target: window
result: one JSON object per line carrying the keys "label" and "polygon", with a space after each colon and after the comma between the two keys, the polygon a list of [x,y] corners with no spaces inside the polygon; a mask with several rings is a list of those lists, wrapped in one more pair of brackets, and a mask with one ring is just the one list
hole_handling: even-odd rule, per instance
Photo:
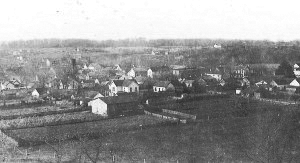
{"label": "window", "polygon": [[137,92],[138,91],[136,86],[135,88],[135,92]]}
{"label": "window", "polygon": [[115,91],[115,87],[112,87],[112,91],[114,92]]}
{"label": "window", "polygon": [[132,92],[132,87],[130,87],[130,92]]}
{"label": "window", "polygon": [[157,88],[155,87],[154,89],[156,93],[157,89]]}

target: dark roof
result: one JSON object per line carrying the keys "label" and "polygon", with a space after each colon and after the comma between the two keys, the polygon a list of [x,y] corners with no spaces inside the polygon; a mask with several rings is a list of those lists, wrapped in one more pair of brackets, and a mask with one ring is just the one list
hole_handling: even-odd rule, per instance
{"label": "dark roof", "polygon": [[116,86],[122,86],[124,81],[125,80],[113,80],[113,82],[114,82]]}
{"label": "dark roof", "polygon": [[157,67],[153,67],[149,68],[154,72],[161,71],[168,71],[171,69],[167,66],[155,66]]}
{"label": "dark roof", "polygon": [[171,80],[171,83],[176,87],[182,87],[182,84],[177,80]]}
{"label": "dark roof", "polygon": [[100,99],[106,103],[107,104],[118,104],[125,103],[134,102],[138,102],[138,100],[137,96],[112,96],[108,97],[102,97],[98,98]]}
{"label": "dark roof", "polygon": [[291,81],[293,81],[293,79],[291,80],[292,79],[276,79],[274,80],[277,85],[287,85],[291,83]]}
{"label": "dark roof", "polygon": [[46,94],[48,89],[46,88],[36,88],[37,91],[40,95],[45,94]]}
{"label": "dark roof", "polygon": [[137,72],[141,72],[146,71],[146,73],[148,69],[143,67],[138,67],[133,69],[135,70],[133,71]]}
{"label": "dark roof", "polygon": [[166,87],[172,82],[168,81],[159,81],[155,83],[154,86],[161,87]]}
{"label": "dark roof", "polygon": [[130,84],[134,82],[134,83],[138,83],[134,80],[132,79],[126,79],[125,81],[124,79],[122,86],[128,87]]}

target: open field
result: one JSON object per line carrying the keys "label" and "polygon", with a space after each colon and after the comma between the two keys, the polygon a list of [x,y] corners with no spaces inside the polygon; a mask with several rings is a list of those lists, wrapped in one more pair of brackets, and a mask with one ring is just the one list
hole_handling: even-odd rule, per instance
{"label": "open field", "polygon": [[246,114],[254,115],[253,114],[258,110],[271,108],[275,110],[281,108],[281,106],[276,105],[269,103],[262,102],[255,100],[251,100],[247,101],[246,99],[222,98],[220,99],[216,99],[198,100],[186,102],[174,103],[176,102],[170,103],[163,103],[157,106],[154,106],[157,108],[174,110],[189,114],[196,115],[198,120],[202,119],[223,118],[233,116],[247,116]]}
{"label": "open field", "polygon": [[[187,124],[164,126],[158,126],[151,128],[146,127],[141,130],[114,133],[97,139],[88,139],[63,141],[56,147],[60,147],[60,158],[62,161],[77,162],[85,161],[89,162],[96,159],[96,153],[99,153],[98,160],[104,162],[111,162],[112,156],[115,156],[116,162],[148,162],[224,162],[264,162],[258,160],[267,158],[271,156],[268,150],[261,151],[264,154],[251,155],[250,153],[256,149],[255,145],[262,145],[261,141],[266,141],[265,136],[271,133],[261,132],[261,127],[266,127],[270,128],[272,125],[279,124],[280,120],[272,121],[268,126],[264,126],[263,122],[268,116],[268,112],[261,112],[253,116],[246,118],[213,119],[209,121]],[[44,144],[40,146],[34,146],[29,149],[31,161],[36,160],[54,162],[58,158],[53,156],[55,152],[49,144]],[[300,142],[299,136],[287,144],[288,148],[292,147],[295,151],[291,154],[292,162],[300,162],[299,152],[299,148],[292,146]],[[283,161],[287,161],[289,155],[288,151],[284,155]],[[299,127],[293,134],[299,133]],[[252,139],[259,140],[258,142],[251,141]],[[276,116],[277,112],[272,113]],[[283,142],[285,139],[281,139]]]}
{"label": "open field", "polygon": [[23,129],[11,130],[6,130],[5,133],[10,136],[18,140],[22,143],[31,143],[36,144],[43,143],[46,141],[52,142],[53,141],[70,139],[84,135],[98,136],[99,135],[108,133],[112,133],[121,131],[125,131],[133,129],[138,129],[143,126],[150,126],[163,123],[167,123],[167,120],[145,115],[139,115],[135,116],[125,117],[121,118],[109,119],[101,121],[89,122],[72,124],[55,126],[40,127]]}

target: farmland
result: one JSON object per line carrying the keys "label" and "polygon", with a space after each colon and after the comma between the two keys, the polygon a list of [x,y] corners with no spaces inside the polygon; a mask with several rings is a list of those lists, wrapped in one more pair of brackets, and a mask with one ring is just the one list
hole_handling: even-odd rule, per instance
{"label": "farmland", "polygon": [[68,107],[62,108],[55,106],[43,106],[41,107],[33,107],[29,108],[15,109],[0,110],[0,115],[10,116],[13,115],[19,115],[19,116],[27,114],[31,114],[43,112],[53,111],[57,111],[71,109],[75,109],[72,107]]}
{"label": "farmland", "polygon": [[40,143],[45,141],[49,141],[49,142],[53,141],[70,139],[76,137],[84,135],[100,135],[106,133],[112,133],[120,131],[125,131],[138,128],[138,130],[141,126],[150,126],[162,123],[166,123],[167,120],[144,115],[137,115],[139,116],[124,117],[122,118],[110,119],[102,121],[89,122],[73,124],[54,126],[40,127],[23,129],[11,130],[6,130],[6,134],[23,142],[28,143]]}
{"label": "farmland", "polygon": [[[151,128],[146,127],[141,130],[128,131],[115,133],[108,136],[102,136],[98,139],[80,140],[75,141],[71,140],[61,142],[61,160],[75,162],[81,159],[85,158],[85,160],[95,159],[95,154],[100,151],[99,160],[106,162],[110,162],[113,154],[116,158],[116,162],[141,162],[145,159],[147,163],[152,161],[159,162],[194,162],[262,162],[258,160],[273,156],[264,147],[262,152],[260,152],[256,155],[251,155],[251,152],[256,149],[255,145],[260,144],[265,141],[266,143],[265,135],[274,136],[272,129],[275,125],[279,125],[286,117],[279,118],[276,115],[274,120],[268,120],[270,123],[264,123],[270,115],[285,114],[281,111],[269,111],[262,111],[257,113],[253,116],[246,118],[240,118],[214,119],[207,121],[182,125],[158,126]],[[40,158],[37,151],[40,150],[42,154],[42,160],[53,162],[53,150],[46,144],[40,146],[36,146],[30,150],[33,158]],[[108,127],[114,130],[120,127],[126,127],[133,126],[129,123],[127,118],[120,119],[112,121],[110,127],[105,123],[92,127],[86,129],[91,130],[103,131],[108,129]],[[44,132],[50,136],[51,133],[61,133],[59,129],[48,129],[43,128],[36,130],[19,130],[23,132],[14,132],[14,134],[24,134],[23,138],[34,140],[38,134]],[[288,148],[292,147],[297,151],[292,154],[295,163],[300,159],[298,155],[299,149],[293,145],[300,143],[300,139],[295,137],[292,141],[287,144]],[[295,130],[291,133],[287,132],[286,127],[279,126],[279,131],[283,133],[282,142],[287,136],[299,133],[299,129]],[[139,116],[131,120],[141,123],[144,118],[149,119],[144,121],[145,125],[150,119],[150,124],[155,119],[145,116]],[[261,128],[269,128],[269,134],[265,131],[261,133]],[[284,154],[285,160],[289,152]],[[117,121],[122,123],[113,125]],[[257,142],[250,141],[253,139],[257,140]],[[269,143],[273,141],[270,138]],[[87,154],[92,156],[88,158]],[[279,159],[275,157],[271,159]]]}
{"label": "farmland", "polygon": [[70,113],[58,114],[42,116],[37,116],[21,118],[14,119],[8,120],[0,120],[0,128],[5,130],[9,129],[13,129],[28,128],[45,126],[52,125],[57,125],[70,123],[74,123],[92,121],[107,119],[105,117],[101,116],[88,112],[77,112],[75,113]]}
{"label": "farmland", "polygon": [[82,108],[76,107],[78,108],[70,107],[66,107],[48,106],[43,106],[41,107],[26,108],[20,109],[12,109],[0,110],[1,115],[0,118],[3,120],[20,118],[36,116],[42,116],[67,113],[78,112],[87,111],[90,109],[88,108]]}

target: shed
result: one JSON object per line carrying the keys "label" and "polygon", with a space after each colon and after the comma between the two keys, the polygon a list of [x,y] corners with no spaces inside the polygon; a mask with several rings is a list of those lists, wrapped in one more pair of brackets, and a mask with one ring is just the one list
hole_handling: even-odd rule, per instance
{"label": "shed", "polygon": [[112,96],[108,97],[101,97],[93,100],[89,102],[89,104],[92,108],[92,113],[98,114],[104,116],[114,116],[127,115],[133,112],[137,111],[138,105],[138,100],[137,96]]}

